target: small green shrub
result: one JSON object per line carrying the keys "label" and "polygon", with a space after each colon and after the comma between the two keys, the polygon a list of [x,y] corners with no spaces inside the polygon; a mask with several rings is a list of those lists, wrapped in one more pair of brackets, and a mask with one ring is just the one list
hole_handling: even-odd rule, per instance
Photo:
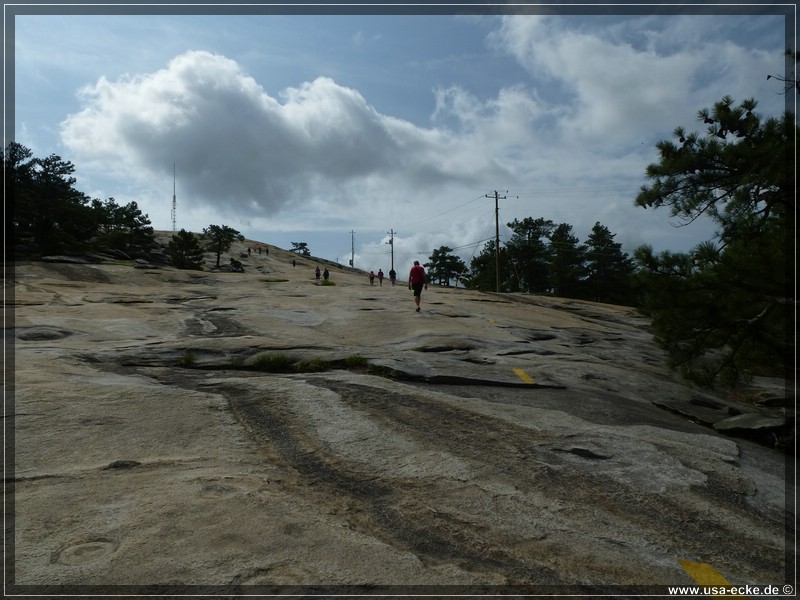
{"label": "small green shrub", "polygon": [[327,370],[329,366],[327,362],[322,359],[317,359],[306,361],[302,361],[295,366],[295,371],[302,373],[315,372],[319,372]]}
{"label": "small green shrub", "polygon": [[323,286],[335,286],[336,284],[336,283],[329,279],[325,280],[323,280],[321,284]]}
{"label": "small green shrub", "polygon": [[292,363],[288,356],[282,353],[269,353],[265,354],[261,354],[255,357],[252,362],[252,366],[259,371],[272,372],[288,372],[292,370]]}
{"label": "small green shrub", "polygon": [[185,350],[183,355],[178,360],[178,365],[185,367],[191,366],[195,361],[195,357],[194,353],[190,350]]}
{"label": "small green shrub", "polygon": [[363,368],[367,366],[368,362],[367,358],[361,355],[356,354],[349,356],[345,359],[345,366],[352,369],[355,368]]}

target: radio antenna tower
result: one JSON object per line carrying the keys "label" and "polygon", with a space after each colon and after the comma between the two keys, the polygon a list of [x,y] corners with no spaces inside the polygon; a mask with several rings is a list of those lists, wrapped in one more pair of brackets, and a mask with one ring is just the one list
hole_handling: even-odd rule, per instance
{"label": "radio antenna tower", "polygon": [[176,182],[175,184],[176,178],[175,163],[173,163],[173,193],[171,214],[172,226],[172,230],[174,234],[176,230]]}

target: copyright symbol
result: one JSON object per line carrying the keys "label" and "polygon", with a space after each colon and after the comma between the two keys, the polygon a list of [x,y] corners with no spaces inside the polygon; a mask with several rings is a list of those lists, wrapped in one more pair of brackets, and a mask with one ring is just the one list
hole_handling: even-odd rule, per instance
{"label": "copyright symbol", "polygon": [[791,585],[786,585],[783,587],[783,591],[784,595],[792,595],[794,591],[793,586]]}

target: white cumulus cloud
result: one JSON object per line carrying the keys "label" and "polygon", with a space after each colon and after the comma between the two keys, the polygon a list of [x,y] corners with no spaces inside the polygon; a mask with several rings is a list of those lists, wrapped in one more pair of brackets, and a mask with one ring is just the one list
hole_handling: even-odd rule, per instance
{"label": "white cumulus cloud", "polygon": [[354,202],[373,186],[398,191],[453,182],[477,186],[482,177],[503,171],[491,156],[467,152],[462,140],[445,131],[419,128],[411,123],[378,113],[360,93],[323,76],[284,91],[279,99],[273,98],[232,59],[202,51],[191,51],[175,57],[165,68],[153,73],[134,75],[112,82],[103,77],[80,92],[85,107],[62,122],[62,140],[84,164],[104,164],[142,178],[171,171],[173,163],[178,163],[184,193],[201,203],[263,216],[298,206],[307,208],[312,200],[324,197],[343,203]]}
{"label": "white cumulus cloud", "polygon": [[[354,67],[320,68],[301,60],[303,79],[276,86],[267,51],[253,59],[251,53],[236,54],[260,80],[231,57],[202,50],[164,56],[164,66],[121,76],[101,76],[79,91],[80,107],[60,123],[61,140],[96,196],[114,196],[121,202],[136,200],[157,226],[165,228],[171,196],[173,162],[177,166],[179,226],[196,232],[210,223],[223,223],[247,232],[308,236],[310,242],[329,234],[343,239],[332,252],[342,257],[350,247],[349,231],[359,232],[359,261],[385,267],[388,248],[383,235],[396,230],[395,249],[401,259],[427,259],[426,253],[446,244],[467,260],[494,229],[492,190],[509,191],[500,203],[501,243],[508,237],[503,224],[530,216],[569,223],[583,240],[597,220],[619,234],[627,249],[640,243],[686,248],[714,233],[697,225],[689,232],[669,227],[667,211],[645,211],[632,205],[649,163],[656,160],[655,141],[669,137],[676,126],[703,130],[696,113],[728,94],[739,100],[755,95],[769,114],[781,108],[782,97],[765,75],[780,72],[782,48],[748,47],[747,38],[732,36],[746,23],[753,38],[771,39],[772,19],[715,21],[711,17],[573,18],[566,16],[514,15],[495,20],[486,44],[515,69],[467,77],[466,56],[451,59],[461,70],[438,72],[420,86],[418,70],[395,75],[430,113],[413,122],[374,108],[387,103],[382,86],[347,87],[326,73],[345,79]],[[374,44],[382,35],[365,29],[350,38],[354,45]],[[731,35],[711,36],[723,24]],[[379,72],[384,82],[393,75]]]}

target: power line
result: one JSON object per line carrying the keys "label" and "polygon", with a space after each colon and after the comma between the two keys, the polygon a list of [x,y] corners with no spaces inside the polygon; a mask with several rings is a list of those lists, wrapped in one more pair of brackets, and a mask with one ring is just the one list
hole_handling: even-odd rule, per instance
{"label": "power line", "polygon": [[432,220],[449,213],[453,211],[468,205],[482,198],[483,194],[469,201],[454,207],[431,217],[427,220]]}
{"label": "power line", "polygon": [[[629,198],[636,193],[638,189],[633,190],[629,187],[622,187],[618,185],[593,185],[580,187],[541,187],[534,189],[527,188],[512,190],[506,190],[507,199],[514,199],[535,197],[544,200],[551,198],[559,198],[589,194],[595,198],[599,196],[616,195]],[[416,225],[429,225],[434,221],[469,205],[487,196],[483,194],[419,221]],[[571,215],[577,211],[566,211]],[[460,217],[465,217],[462,213]]]}
{"label": "power line", "polygon": [[[465,202],[457,205],[442,212],[436,214],[430,217],[426,217],[420,218],[415,224],[418,228],[423,225],[429,226],[438,219],[447,215],[455,211],[463,208],[483,198],[483,194]],[[460,217],[464,217],[463,212]]]}
{"label": "power line", "polygon": [[631,189],[627,187],[613,186],[587,186],[585,187],[554,187],[552,188],[540,187],[533,190],[526,189],[516,190],[511,190],[507,192],[519,196],[538,196],[571,195],[589,193],[595,195],[599,192],[604,192],[617,193],[621,195],[630,195]]}
{"label": "power line", "polygon": [[[397,254],[401,256],[410,256],[422,254],[432,254],[435,250],[410,250],[406,251],[396,251]],[[453,250],[457,250],[461,249],[470,248],[479,244],[484,243],[489,241],[494,238],[486,238],[480,240],[459,246],[450,249]]]}
{"label": "power line", "polygon": [[[499,252],[501,245],[501,239],[499,229],[499,199],[509,199],[508,194],[513,194],[513,198],[518,199],[522,196],[535,196],[543,199],[548,196],[561,196],[591,193],[595,195],[599,192],[610,192],[628,196],[632,191],[628,188],[621,188],[617,186],[589,186],[569,188],[538,188],[534,190],[524,189],[509,191],[505,191],[506,196],[500,197],[499,192],[495,191],[491,194],[482,194],[421,221],[429,225],[433,221],[471,204],[483,198],[490,198],[495,197],[496,202],[495,211],[495,244],[496,262],[499,262]],[[487,242],[492,238],[486,238],[451,248],[453,250],[473,248],[472,258],[474,258],[479,244]],[[432,254],[434,250],[412,250],[407,251],[396,251],[399,256],[426,255]],[[395,233],[392,229],[389,233],[391,239],[387,243],[391,246],[392,260],[393,265],[395,252],[394,241]],[[619,256],[616,254],[612,254],[593,252],[595,256]],[[627,253],[633,251],[620,246],[619,251]],[[503,245],[507,245],[510,240],[503,236]],[[550,241],[550,246],[564,243]],[[499,279],[499,264],[498,263],[497,273]]]}

